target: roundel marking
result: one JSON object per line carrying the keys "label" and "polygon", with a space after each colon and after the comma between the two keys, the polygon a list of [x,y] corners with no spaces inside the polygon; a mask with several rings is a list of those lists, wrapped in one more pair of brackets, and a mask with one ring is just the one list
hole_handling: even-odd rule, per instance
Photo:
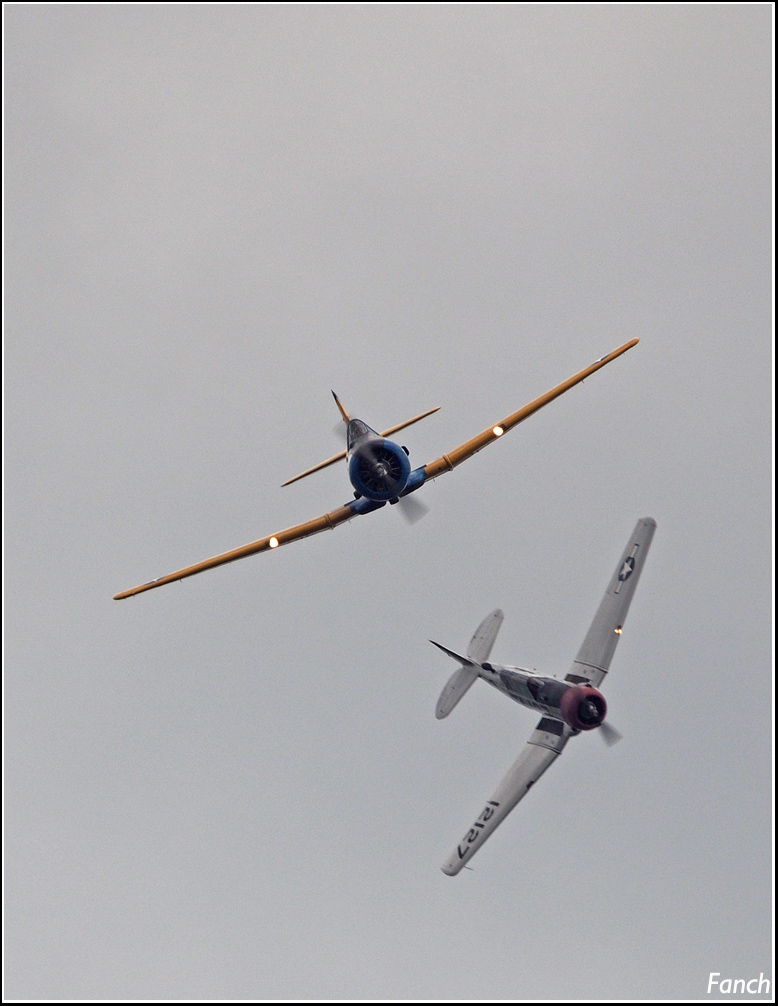
{"label": "roundel marking", "polygon": [[634,556],[628,556],[625,560],[618,578],[622,582],[629,578],[634,569],[635,561]]}

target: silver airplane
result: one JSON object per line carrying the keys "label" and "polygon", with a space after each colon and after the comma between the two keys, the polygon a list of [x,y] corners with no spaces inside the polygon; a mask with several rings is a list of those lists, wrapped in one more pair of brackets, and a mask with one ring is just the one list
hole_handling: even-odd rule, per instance
{"label": "silver airplane", "polygon": [[442,866],[443,872],[452,876],[457,874],[561,753],[569,739],[581,732],[599,728],[606,743],[611,744],[620,739],[620,735],[606,720],[607,704],[599,688],[609,669],[656,527],[653,518],[642,518],[638,522],[625,548],[588,632],[569,672],[563,680],[517,666],[489,663],[488,658],[504,616],[500,609],[488,614],[475,633],[464,657],[435,642],[431,642],[461,665],[444,687],[436,706],[436,717],[441,720],[450,713],[477,678],[481,678],[515,701],[540,713],[541,717],[527,744],[465,836]]}

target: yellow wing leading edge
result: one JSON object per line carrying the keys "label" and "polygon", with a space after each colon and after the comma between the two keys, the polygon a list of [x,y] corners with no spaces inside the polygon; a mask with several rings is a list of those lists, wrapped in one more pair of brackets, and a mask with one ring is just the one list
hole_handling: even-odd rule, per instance
{"label": "yellow wing leading edge", "polygon": [[260,552],[266,551],[316,533],[333,528],[359,514],[351,506],[345,505],[314,519],[279,532],[272,536],[266,537],[184,568],[166,576],[117,594],[114,599],[119,600],[187,577],[217,566]]}
{"label": "yellow wing leading edge", "polygon": [[620,347],[525,406],[464,443],[450,452],[433,461],[425,466],[425,480],[432,479],[448,471],[460,464],[577,384],[627,351],[639,342],[639,338],[635,338]]}
{"label": "yellow wing leading edge", "polygon": [[[286,544],[337,526],[355,517],[381,507],[385,504],[360,498],[311,520],[189,566],[168,575],[117,594],[115,600],[123,599],[227,563]],[[637,344],[636,337],[543,395],[453,450],[412,473],[418,475],[413,488],[417,488],[426,481],[451,470],[577,384]],[[384,432],[382,436],[387,437],[438,410],[432,409]],[[346,451],[303,473],[299,478],[345,457]]]}

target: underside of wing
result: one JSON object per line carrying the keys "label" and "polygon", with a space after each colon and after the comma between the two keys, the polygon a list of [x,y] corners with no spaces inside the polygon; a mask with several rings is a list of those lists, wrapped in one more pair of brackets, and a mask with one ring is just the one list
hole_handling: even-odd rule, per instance
{"label": "underside of wing", "polygon": [[451,470],[542,408],[637,344],[639,340],[635,338],[628,342],[530,403],[448,453],[425,466],[425,479],[431,479]]}
{"label": "underside of wing", "polygon": [[333,528],[359,515],[383,505],[364,500],[349,503],[319,517],[202,561],[155,580],[120,593],[114,596],[116,600],[125,598],[239,559],[284,545],[319,532]]}
{"label": "underside of wing", "polygon": [[657,524],[652,517],[639,519],[623,551],[604,596],[566,680],[578,683],[588,682],[598,689],[608,671],[625,622],[632,598],[642,571]]}
{"label": "underside of wing", "polygon": [[456,875],[561,753],[570,735],[569,729],[559,720],[544,717],[539,722],[524,749],[501,782],[467,833],[441,868],[449,876]]}

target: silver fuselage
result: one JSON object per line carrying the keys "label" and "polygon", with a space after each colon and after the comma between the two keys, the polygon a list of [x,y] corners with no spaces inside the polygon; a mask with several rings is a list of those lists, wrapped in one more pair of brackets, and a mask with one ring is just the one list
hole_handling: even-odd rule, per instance
{"label": "silver fuselage", "polygon": [[539,673],[533,670],[511,665],[503,665],[492,663],[482,663],[479,670],[479,676],[501,692],[522,705],[546,715],[561,719],[560,705],[563,694],[575,685]]}

